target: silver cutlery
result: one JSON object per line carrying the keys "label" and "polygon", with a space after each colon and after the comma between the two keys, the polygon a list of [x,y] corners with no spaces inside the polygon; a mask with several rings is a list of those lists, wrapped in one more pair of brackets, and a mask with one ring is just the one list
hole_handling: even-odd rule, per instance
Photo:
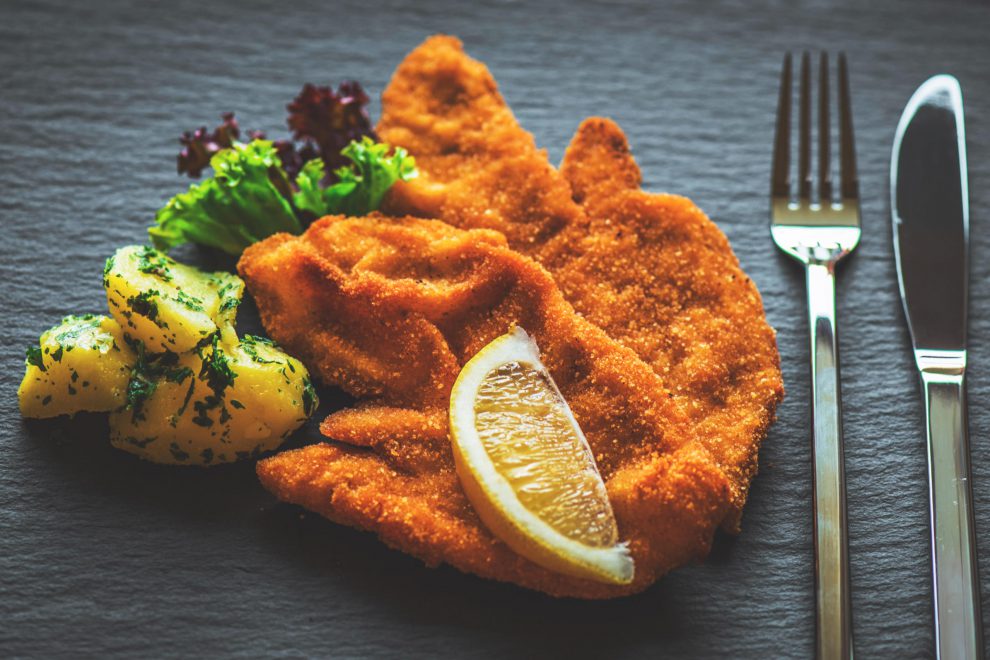
{"label": "silver cutlery", "polygon": [[900,290],[924,394],[926,417],[936,652],[938,658],[979,658],[983,651],[970,476],[970,462],[965,388],[968,266],[968,201],[966,152],[961,88],[956,78],[942,74],[926,81],[911,97],[898,124],[892,153],[890,188],[894,246]]}
{"label": "silver cutlery", "polygon": [[796,198],[791,192],[790,139],[792,55],[785,56],[781,78],[771,185],[771,233],[776,246],[805,266],[809,320],[812,381],[812,432],[814,507],[814,537],[816,568],[816,653],[819,658],[851,658],[853,654],[839,369],[835,306],[835,269],[837,262],[857,247],[861,232],[856,169],[847,66],[844,54],[838,58],[838,87],[839,187],[835,191],[831,180],[828,57],[823,53],[820,58],[818,105],[818,176],[817,195],[813,195],[811,164],[811,59],[806,52],[801,59],[798,147],[798,181]]}

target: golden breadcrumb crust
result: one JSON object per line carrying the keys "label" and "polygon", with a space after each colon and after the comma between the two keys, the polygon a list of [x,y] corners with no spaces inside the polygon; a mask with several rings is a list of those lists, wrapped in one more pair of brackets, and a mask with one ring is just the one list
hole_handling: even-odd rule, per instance
{"label": "golden breadcrumb crust", "polygon": [[[248,250],[240,266],[271,334],[305,360],[321,378],[365,400],[358,408],[333,414],[322,424],[325,435],[340,442],[290,451],[258,464],[263,483],[278,496],[338,521],[376,532],[389,544],[433,564],[447,562],[463,570],[560,595],[606,598],[642,589],[669,569],[706,554],[716,527],[737,530],[760,443],[783,393],[774,334],[764,319],[761,300],[718,228],[687,198],[640,192],[640,174],[620,128],[606,119],[584,121],[558,172],[514,119],[486,66],[466,56],[456,38],[432,37],[406,57],[383,96],[382,139],[408,149],[417,159],[421,178],[394,187],[385,207],[390,214],[440,218],[447,222],[324,219],[302,237],[276,237]],[[482,528],[456,480],[447,434],[446,397],[461,364],[514,321],[533,333],[548,365],[592,443],[617,516],[621,537],[629,539],[637,568],[636,582],[626,589],[551,574],[516,555]],[[506,245],[543,263],[557,284],[530,261],[506,249]]]}
{"label": "golden breadcrumb crust", "polygon": [[736,532],[750,483],[757,469],[757,451],[784,393],[774,332],[766,322],[759,292],[742,270],[723,233],[689,199],[641,192],[641,176],[621,129],[611,120],[592,118],[582,124],[567,151],[560,172],[553,168],[530,134],[520,127],[485,65],[465,55],[460,41],[450,36],[434,36],[417,48],[401,63],[383,95],[382,118],[377,131],[384,141],[407,148],[416,158],[421,178],[396,186],[388,201],[391,212],[439,218],[457,227],[495,229],[507,236],[509,246],[542,262],[575,309],[615,339],[633,350],[656,371],[683,413],[694,421],[700,438],[730,479],[732,505],[723,526]]}
{"label": "golden breadcrumb crust", "polygon": [[[574,311],[543,267],[507,247],[499,234],[484,230],[457,230],[439,221],[371,216],[360,218],[327,217],[313,224],[302,237],[277,235],[247,249],[238,267],[255,298],[267,331],[325,382],[336,385],[365,400],[357,407],[330,415],[321,430],[336,442],[285,452],[258,463],[261,482],[281,499],[304,506],[336,521],[376,532],[386,543],[434,565],[443,562],[484,577],[513,582],[555,595],[594,598],[613,597],[641,590],[670,569],[708,553],[714,531],[730,509],[730,482],[653,369]],[[464,494],[455,471],[448,433],[448,395],[463,363],[515,323],[525,328],[540,346],[542,358],[586,434],[607,487],[622,539],[627,540],[637,569],[634,584],[622,588],[557,574],[529,562],[495,539],[482,524]]]}

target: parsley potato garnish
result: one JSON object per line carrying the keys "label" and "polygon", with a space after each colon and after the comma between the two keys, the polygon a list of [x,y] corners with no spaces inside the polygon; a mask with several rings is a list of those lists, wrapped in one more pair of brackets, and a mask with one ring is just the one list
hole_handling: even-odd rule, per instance
{"label": "parsley potato garnish", "polygon": [[38,345],[28,349],[25,376],[18,390],[18,396],[22,414],[27,417],[45,418],[85,411],[110,411],[125,405],[134,354],[124,341],[121,327],[111,318],[100,315],[66,316],[61,323],[41,335]]}
{"label": "parsley potato garnish", "polygon": [[205,273],[177,262],[152,248],[135,246],[120,249],[109,259],[103,276],[112,317],[91,315],[68,318],[41,336],[39,345],[28,349],[25,376],[18,394],[24,417],[49,417],[86,411],[110,412],[111,444],[155,463],[208,465],[248,458],[277,447],[315,411],[318,401],[306,368],[269,340],[249,335],[239,338],[233,328],[244,285],[238,276],[227,273]]}
{"label": "parsley potato garnish", "polygon": [[142,341],[149,351],[182,353],[192,350],[204,339],[226,326],[232,327],[243,292],[244,282],[235,275],[223,272],[208,274],[178,262],[150,247],[132,246],[120,249],[108,259],[104,273],[104,285],[111,314],[132,338]]}
{"label": "parsley potato garnish", "polygon": [[206,465],[251,457],[278,447],[288,435],[308,419],[319,403],[305,367],[268,340],[248,336],[238,339],[231,333],[211,335],[209,343],[181,356],[171,353],[149,356],[139,350],[129,389],[127,406],[115,410],[110,416],[111,442],[114,446],[155,462]]}

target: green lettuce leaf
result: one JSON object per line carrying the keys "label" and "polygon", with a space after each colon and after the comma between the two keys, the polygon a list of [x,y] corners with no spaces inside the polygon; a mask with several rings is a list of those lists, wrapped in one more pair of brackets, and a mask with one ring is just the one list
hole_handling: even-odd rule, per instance
{"label": "green lettuce leaf", "polygon": [[155,248],[166,250],[186,242],[193,242],[217,248],[237,256],[248,246],[278,232],[301,233],[302,227],[290,201],[293,192],[271,141],[255,140],[248,144],[236,142],[231,147],[218,152],[209,160],[215,176],[189,188],[188,192],[176,195],[156,215],[156,224],[148,230]]}
{"label": "green lettuce leaf", "polygon": [[359,142],[354,140],[340,152],[351,161],[352,165],[339,168],[333,172],[338,181],[323,189],[320,184],[325,177],[325,167],[322,159],[314,159],[305,164],[296,180],[298,189],[293,198],[296,208],[314,213],[317,217],[332,214],[355,216],[366,215],[379,207],[386,193],[397,180],[407,181],[417,176],[414,158],[401,148],[392,149],[389,145],[376,142],[366,136]]}

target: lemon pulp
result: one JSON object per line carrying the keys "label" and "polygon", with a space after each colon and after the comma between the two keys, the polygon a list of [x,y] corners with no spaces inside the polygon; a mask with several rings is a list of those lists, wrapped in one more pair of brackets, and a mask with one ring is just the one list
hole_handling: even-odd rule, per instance
{"label": "lemon pulp", "polygon": [[490,531],[525,558],[554,571],[613,584],[627,584],[633,580],[634,566],[626,544],[619,542],[618,529],[606,489],[589,446],[569,407],[541,361],[538,347],[525,331],[517,327],[484,347],[462,369],[451,391],[450,416],[451,441],[457,472],[469,501]]}
{"label": "lemon pulp", "polygon": [[606,491],[591,454],[581,437],[575,434],[563,399],[545,373],[513,361],[496,367],[486,375],[475,398],[475,423],[479,437],[496,471],[507,480],[523,506],[537,515],[559,533],[594,547],[609,547],[618,541],[618,532]]}

